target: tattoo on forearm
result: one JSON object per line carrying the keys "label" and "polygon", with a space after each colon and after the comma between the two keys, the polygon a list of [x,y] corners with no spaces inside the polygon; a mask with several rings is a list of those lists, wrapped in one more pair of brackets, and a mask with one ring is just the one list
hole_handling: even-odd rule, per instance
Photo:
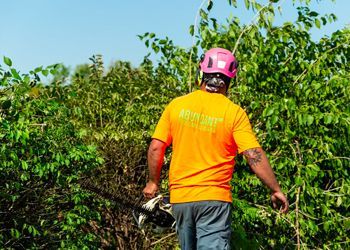
{"label": "tattoo on forearm", "polygon": [[246,158],[248,162],[251,167],[256,167],[262,160],[262,152],[260,150],[256,149],[249,149],[245,151],[244,150],[243,154]]}

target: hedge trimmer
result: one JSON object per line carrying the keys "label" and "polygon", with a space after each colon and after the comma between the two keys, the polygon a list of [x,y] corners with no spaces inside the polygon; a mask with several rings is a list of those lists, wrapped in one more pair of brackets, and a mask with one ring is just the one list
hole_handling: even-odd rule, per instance
{"label": "hedge trimmer", "polygon": [[147,223],[151,223],[157,227],[158,227],[158,231],[163,230],[167,228],[174,228],[175,224],[175,220],[172,214],[172,210],[171,205],[169,202],[168,197],[164,197],[160,195],[150,200],[144,204],[136,204],[125,199],[119,196],[91,183],[86,181],[80,184],[83,188],[101,197],[110,201],[114,202],[117,207],[123,208],[131,210],[134,218],[138,225],[140,229]]}

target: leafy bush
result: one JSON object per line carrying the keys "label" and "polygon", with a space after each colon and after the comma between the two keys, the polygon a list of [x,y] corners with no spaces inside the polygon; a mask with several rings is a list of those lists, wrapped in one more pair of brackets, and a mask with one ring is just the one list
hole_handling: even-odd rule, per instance
{"label": "leafy bush", "polygon": [[[45,248],[73,246],[81,247],[94,244],[96,236],[88,232],[84,233],[81,227],[91,219],[98,219],[99,215],[92,204],[86,204],[87,195],[78,190],[77,181],[81,175],[99,166],[102,162],[94,146],[85,144],[78,135],[69,119],[69,110],[60,99],[60,87],[36,85],[40,79],[39,74],[47,75],[49,70],[54,73],[56,66],[51,66],[45,69],[39,68],[29,74],[20,76],[14,68],[7,70],[0,68],[0,105],[1,109],[0,124],[0,177],[0,198],[1,224],[0,244],[6,248]],[[11,67],[11,60],[5,57],[4,62]]]}
{"label": "leafy bush", "polygon": [[[146,154],[151,134],[164,107],[171,98],[181,94],[181,89],[177,89],[178,83],[175,77],[165,74],[162,68],[154,67],[150,61],[146,58],[142,65],[138,68],[131,67],[130,63],[117,61],[107,69],[104,67],[101,56],[97,55],[90,58],[92,64],[85,67],[79,67],[73,75],[72,83],[65,91],[65,101],[70,108],[72,121],[78,129],[78,133],[87,141],[96,143],[105,160],[105,164],[94,172],[92,180],[105,188],[112,190],[118,194],[123,194],[126,199],[136,202],[140,201],[142,188],[143,188],[147,177],[147,165]],[[109,236],[105,239],[111,247],[134,249],[149,248],[151,243],[151,239],[158,239],[162,235],[152,235],[152,232],[144,232],[139,229],[132,220],[131,214],[116,208],[104,210],[106,222],[100,229],[108,230]],[[119,228],[115,225],[124,225]]]}
{"label": "leafy bush", "polygon": [[[158,65],[152,65],[148,54],[139,68],[133,68],[128,62],[117,62],[106,70],[100,56],[92,56],[92,65],[80,65],[68,82],[66,68],[38,68],[27,75],[21,75],[11,67],[11,59],[3,58],[9,69],[0,68],[1,85],[0,94],[1,188],[0,193],[1,223],[0,245],[15,248],[99,248],[104,247],[126,249],[171,249],[176,247],[176,236],[168,238],[138,229],[128,213],[81,190],[78,184],[80,179],[87,178],[135,202],[139,200],[147,175],[146,153],[151,134],[166,104],[173,98],[194,90],[193,81],[199,57],[198,52],[216,46],[233,50],[240,64],[239,72],[230,89],[229,98],[246,109],[259,139],[267,153],[279,180],[291,203],[289,215],[282,215],[271,209],[268,192],[257,178],[250,173],[247,164],[241,157],[237,157],[236,173],[233,178],[233,231],[232,244],[235,249],[283,248],[342,249],[349,247],[349,205],[350,183],[349,179],[350,131],[350,67],[350,32],[347,27],[317,41],[312,41],[309,30],[335,20],[334,14],[322,16],[306,7],[300,7],[298,20],[277,26],[273,26],[273,18],[279,1],[269,1],[264,7],[255,1],[245,1],[246,7],[260,12],[253,25],[242,25],[237,18],[228,19],[224,25],[209,16],[214,1],[210,1],[207,10],[202,9],[198,26],[190,26],[190,32],[194,37],[195,47],[187,49],[177,46],[167,37],[162,39],[148,32],[138,37],[160,57]],[[44,86],[37,83],[40,75],[46,76],[50,73],[54,74],[53,83]],[[163,170],[162,193],[167,191],[166,177],[170,158],[168,154]],[[228,1],[230,5],[237,6],[236,1]]]}
{"label": "leafy bush", "polygon": [[[318,28],[337,19],[333,14],[322,16],[305,6],[298,8],[298,18],[295,23],[288,22],[278,27],[273,26],[273,16],[278,7],[273,0],[263,6],[255,1],[245,1],[247,7],[260,12],[253,24],[241,25],[237,18],[228,19],[226,24],[218,24],[216,19],[209,16],[214,1],[210,1],[207,10],[200,10],[200,20],[198,26],[190,26],[190,33],[195,36],[196,47],[184,54],[184,49],[174,45],[170,39],[160,39],[150,32],[140,37],[148,45],[152,45],[153,52],[161,53],[160,59],[167,72],[180,72],[181,83],[184,87],[194,74],[198,59],[196,52],[218,46],[234,51],[240,65],[238,74],[232,85],[229,97],[247,110],[260,142],[267,152],[283,189],[290,199],[291,211],[284,217],[271,209],[268,193],[259,180],[247,171],[247,165],[242,159],[237,162],[233,183],[234,209],[233,213],[234,225],[233,247],[251,249],[267,246],[277,248],[324,248],[341,249],[350,245],[349,230],[349,197],[350,113],[350,80],[349,68],[350,48],[350,30],[346,28],[335,32],[329,37],[324,37],[316,42],[310,38],[310,29],[315,26]],[[229,1],[231,5],[237,5],[236,1]]]}

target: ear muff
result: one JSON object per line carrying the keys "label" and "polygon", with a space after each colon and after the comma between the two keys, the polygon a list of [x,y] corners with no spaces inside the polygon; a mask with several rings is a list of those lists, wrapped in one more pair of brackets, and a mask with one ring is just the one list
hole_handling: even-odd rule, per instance
{"label": "ear muff", "polygon": [[199,86],[200,86],[202,81],[203,76],[203,72],[199,69],[201,68],[199,68],[196,73],[195,83]]}
{"label": "ear muff", "polygon": [[205,54],[203,54],[200,56],[200,60],[198,68],[196,73],[195,82],[198,86],[200,86],[202,81],[203,75],[203,71],[201,71],[201,67],[200,65],[204,60],[205,58]]}

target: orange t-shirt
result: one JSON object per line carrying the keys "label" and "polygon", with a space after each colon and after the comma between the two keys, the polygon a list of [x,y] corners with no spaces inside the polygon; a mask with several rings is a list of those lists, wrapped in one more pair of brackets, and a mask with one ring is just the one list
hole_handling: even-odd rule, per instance
{"label": "orange t-shirt", "polygon": [[158,123],[152,138],[160,140],[164,142],[168,145],[172,144],[172,156],[169,173],[170,197],[170,203],[177,203],[207,200],[217,200],[231,202],[232,200],[230,182],[233,173],[234,159],[238,151],[240,153],[248,149],[253,148],[260,147],[253,132],[248,118],[244,110],[237,105],[231,102],[228,98],[221,94],[205,92],[206,91],[198,90],[187,95],[174,99],[165,109]]}

